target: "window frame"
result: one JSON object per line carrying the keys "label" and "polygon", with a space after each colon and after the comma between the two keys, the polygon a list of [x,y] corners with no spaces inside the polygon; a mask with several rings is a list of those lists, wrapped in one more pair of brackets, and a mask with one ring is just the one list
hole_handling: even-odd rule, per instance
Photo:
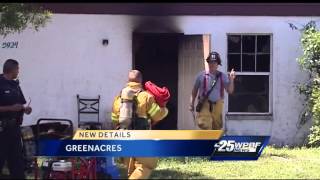
{"label": "window frame", "polygon": [[[240,35],[242,40],[242,36],[253,36],[251,35],[255,36],[256,41],[255,42],[255,53],[254,51],[255,59],[255,71],[257,66],[256,59],[258,54],[270,54],[270,67],[269,72],[237,72],[236,70],[236,76],[243,75],[268,75],[269,77],[269,105],[269,112],[229,112],[229,93],[226,97],[226,114],[229,115],[249,115],[258,116],[265,115],[269,116],[272,115],[273,109],[273,80],[273,34],[271,33],[226,33],[226,68],[225,68],[227,73],[231,73],[228,70],[228,60],[229,62],[228,55],[231,54],[240,54],[240,59],[241,71],[242,69],[242,54],[251,54],[249,53],[243,53],[242,50],[242,41],[241,44],[241,49],[240,53],[229,53],[228,50],[228,36],[235,35]],[[262,36],[265,35],[270,36],[270,53],[257,53],[257,36]],[[235,89],[237,88],[236,86]]]}

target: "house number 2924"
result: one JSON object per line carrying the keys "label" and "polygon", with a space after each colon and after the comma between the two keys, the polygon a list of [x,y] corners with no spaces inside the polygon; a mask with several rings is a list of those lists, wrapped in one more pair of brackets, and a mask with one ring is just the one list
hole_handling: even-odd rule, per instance
{"label": "house number 2924", "polygon": [[2,48],[18,48],[18,41],[13,41],[15,42],[3,42],[2,44]]}

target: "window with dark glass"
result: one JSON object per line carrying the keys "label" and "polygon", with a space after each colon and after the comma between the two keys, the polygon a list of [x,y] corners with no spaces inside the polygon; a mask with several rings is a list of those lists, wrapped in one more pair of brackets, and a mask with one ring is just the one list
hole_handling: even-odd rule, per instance
{"label": "window with dark glass", "polygon": [[263,35],[255,34],[257,35],[236,34],[228,35],[228,56],[227,68],[229,72],[233,69],[238,73],[235,82],[235,89],[234,93],[228,96],[228,112],[239,113],[270,113],[270,89],[269,85],[270,80],[271,50],[271,35]]}

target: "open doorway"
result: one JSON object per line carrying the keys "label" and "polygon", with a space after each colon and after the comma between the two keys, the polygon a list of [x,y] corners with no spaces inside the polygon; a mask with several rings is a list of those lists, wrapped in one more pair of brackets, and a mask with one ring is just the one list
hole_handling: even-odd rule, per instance
{"label": "open doorway", "polygon": [[167,117],[158,123],[153,129],[177,129],[178,109],[178,54],[179,36],[182,34],[174,33],[133,33],[133,68],[141,71],[143,75],[143,84],[147,81],[151,81],[160,87],[166,86],[169,90],[171,95],[170,100],[167,104],[167,108],[169,109],[169,113]]}

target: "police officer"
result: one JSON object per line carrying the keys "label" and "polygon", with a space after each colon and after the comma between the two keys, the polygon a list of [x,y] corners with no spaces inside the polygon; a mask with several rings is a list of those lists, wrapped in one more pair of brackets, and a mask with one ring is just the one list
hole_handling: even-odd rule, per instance
{"label": "police officer", "polygon": [[219,71],[218,70],[219,65],[221,65],[221,60],[220,55],[216,52],[210,52],[206,60],[208,64],[209,70],[208,72],[202,70],[197,76],[193,88],[190,100],[189,110],[194,112],[194,105],[195,99],[198,94],[198,99],[204,99],[208,94],[208,98],[204,102],[202,107],[196,118],[199,128],[206,130],[219,130],[223,128],[222,119],[222,114],[224,99],[224,89],[230,94],[232,94],[234,90],[235,71],[232,69],[229,75]]}
{"label": "police officer", "polygon": [[4,62],[3,68],[3,74],[0,74],[0,141],[1,145],[0,152],[0,176],[2,173],[2,169],[6,160],[11,178],[18,179],[25,179],[24,170],[23,151],[22,146],[20,126],[22,123],[23,114],[30,114],[33,109],[29,106],[24,106],[26,101],[22,92],[19,85],[19,81],[17,79],[19,72],[19,63],[15,60],[9,59]]}

